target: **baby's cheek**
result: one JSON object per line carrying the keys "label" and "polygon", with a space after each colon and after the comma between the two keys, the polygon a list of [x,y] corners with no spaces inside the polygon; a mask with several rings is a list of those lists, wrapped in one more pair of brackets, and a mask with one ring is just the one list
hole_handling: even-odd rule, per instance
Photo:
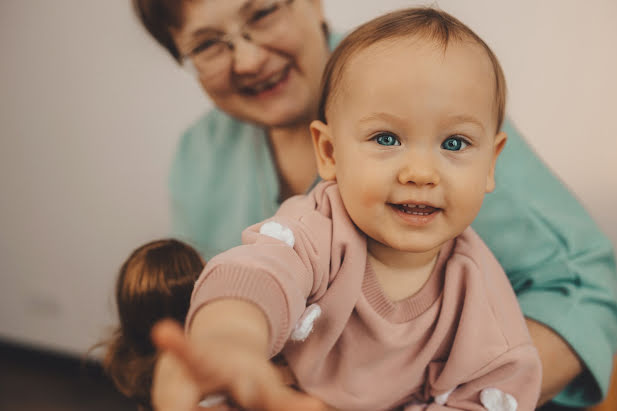
{"label": "baby's cheek", "polygon": [[454,205],[462,215],[463,219],[470,224],[480,210],[482,205],[485,193],[483,184],[476,184],[469,186],[467,190],[459,190],[455,199],[454,200]]}

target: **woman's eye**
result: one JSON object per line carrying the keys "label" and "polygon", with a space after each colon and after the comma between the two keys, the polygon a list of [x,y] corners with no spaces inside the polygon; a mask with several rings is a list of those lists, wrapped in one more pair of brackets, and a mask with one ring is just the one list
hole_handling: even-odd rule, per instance
{"label": "woman's eye", "polygon": [[451,151],[459,151],[467,147],[469,144],[466,140],[459,136],[453,136],[448,138],[441,144],[441,148]]}
{"label": "woman's eye", "polygon": [[383,133],[385,134],[380,134],[375,137],[374,138],[374,139],[378,144],[386,146],[399,146],[400,142],[397,137],[391,134]]}
{"label": "woman's eye", "polygon": [[194,55],[207,51],[212,50],[217,43],[219,43],[219,39],[208,39],[201,42],[192,50],[191,54]]}
{"label": "woman's eye", "polygon": [[250,19],[250,23],[255,23],[264,18],[268,16],[277,12],[277,10],[281,7],[277,4],[274,4],[269,6],[255,11],[252,15]]}

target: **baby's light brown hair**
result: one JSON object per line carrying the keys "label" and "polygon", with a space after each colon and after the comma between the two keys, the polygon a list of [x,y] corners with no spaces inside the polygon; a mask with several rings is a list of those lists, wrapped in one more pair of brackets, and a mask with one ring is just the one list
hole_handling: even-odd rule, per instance
{"label": "baby's light brown hair", "polygon": [[450,42],[470,40],[482,47],[486,52],[493,68],[495,79],[495,109],[497,129],[496,133],[501,129],[505,114],[506,88],[505,76],[497,58],[488,45],[467,26],[457,19],[444,11],[428,7],[418,7],[395,11],[376,18],[358,27],[343,40],[330,56],[322,77],[321,93],[318,108],[318,117],[323,123],[327,123],[326,114],[329,104],[339,91],[346,65],[354,55],[370,46],[385,40],[413,37],[425,39],[443,47],[445,51]]}

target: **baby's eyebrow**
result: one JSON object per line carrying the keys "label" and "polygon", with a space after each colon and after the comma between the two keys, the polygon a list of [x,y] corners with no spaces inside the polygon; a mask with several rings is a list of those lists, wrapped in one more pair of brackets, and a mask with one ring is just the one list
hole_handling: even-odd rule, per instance
{"label": "baby's eyebrow", "polygon": [[474,123],[482,128],[483,126],[482,122],[475,117],[471,115],[463,114],[459,114],[450,117],[451,121],[461,122]]}
{"label": "baby's eyebrow", "polygon": [[365,116],[359,119],[358,122],[363,123],[369,122],[377,120],[386,120],[396,122],[402,122],[406,120],[404,118],[394,114],[386,112],[376,112]]}
{"label": "baby's eyebrow", "polygon": [[471,115],[463,114],[456,114],[458,115],[448,116],[446,123],[449,124],[453,124],[470,123],[475,125],[482,129],[483,133],[486,130],[483,123],[475,117]]}

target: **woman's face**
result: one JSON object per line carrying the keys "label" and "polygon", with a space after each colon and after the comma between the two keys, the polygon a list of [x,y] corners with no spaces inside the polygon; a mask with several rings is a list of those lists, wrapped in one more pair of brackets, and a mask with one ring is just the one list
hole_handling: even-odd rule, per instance
{"label": "woman's face", "polygon": [[[182,55],[188,55],[207,40],[230,34],[227,38],[233,45],[233,50],[225,49],[228,59],[221,70],[198,70],[200,83],[215,105],[232,116],[268,127],[278,127],[291,126],[312,120],[316,112],[321,74],[329,53],[322,28],[323,16],[320,0],[305,0],[281,1],[272,24],[269,13],[277,2],[270,0],[198,0],[184,3],[184,26],[172,34]],[[201,64],[205,68],[212,66]]]}

